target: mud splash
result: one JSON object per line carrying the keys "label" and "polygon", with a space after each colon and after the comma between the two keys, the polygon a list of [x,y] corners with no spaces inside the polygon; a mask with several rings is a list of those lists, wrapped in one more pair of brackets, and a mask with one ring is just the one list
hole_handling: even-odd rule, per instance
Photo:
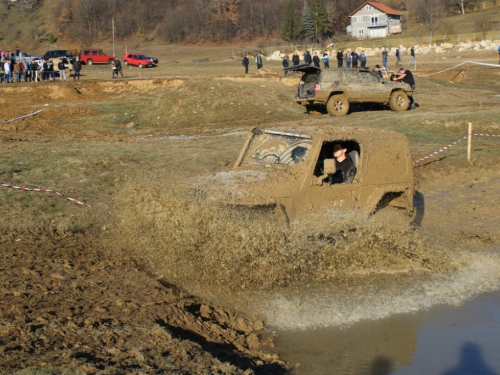
{"label": "mud splash", "polygon": [[121,220],[112,242],[124,251],[131,254],[158,277],[189,289],[196,288],[231,291],[240,290],[271,290],[296,283],[308,283],[320,280],[342,280],[354,274],[372,274],[406,272],[425,272],[450,268],[451,263],[445,253],[435,249],[429,250],[418,236],[406,224],[395,225],[392,217],[387,223],[332,211],[319,220],[296,222],[288,227],[277,223],[270,217],[249,211],[236,211],[192,198],[175,191],[167,191],[134,184],[124,188],[116,202],[120,212]]}

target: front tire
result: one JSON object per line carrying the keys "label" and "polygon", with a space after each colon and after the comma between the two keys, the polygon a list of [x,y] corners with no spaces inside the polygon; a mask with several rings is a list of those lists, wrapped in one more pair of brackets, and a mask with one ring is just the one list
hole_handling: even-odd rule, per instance
{"label": "front tire", "polygon": [[390,98],[389,105],[392,111],[405,111],[409,108],[410,102],[408,95],[404,92],[400,91],[396,91],[392,93]]}
{"label": "front tire", "polygon": [[87,65],[90,65],[88,66],[93,65],[93,61],[89,59],[88,61],[87,59]]}
{"label": "front tire", "polygon": [[343,95],[333,95],[328,101],[326,107],[329,114],[329,115],[334,116],[343,116],[347,114],[349,110],[349,103],[347,98]]}
{"label": "front tire", "polygon": [[137,66],[141,69],[143,68],[143,65],[141,63]]}

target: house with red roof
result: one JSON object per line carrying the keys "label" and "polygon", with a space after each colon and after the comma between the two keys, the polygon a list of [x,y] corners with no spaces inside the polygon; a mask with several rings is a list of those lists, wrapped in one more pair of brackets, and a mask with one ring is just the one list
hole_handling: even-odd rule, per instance
{"label": "house with red roof", "polygon": [[402,14],[386,5],[376,2],[370,1],[366,1],[347,16],[351,18],[351,23],[346,32],[356,38],[378,38],[400,33],[402,32],[402,24],[401,22]]}

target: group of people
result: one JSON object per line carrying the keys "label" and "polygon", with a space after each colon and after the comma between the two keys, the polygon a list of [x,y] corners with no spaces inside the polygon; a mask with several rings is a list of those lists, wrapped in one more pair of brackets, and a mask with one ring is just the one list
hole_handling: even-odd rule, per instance
{"label": "group of people", "polygon": [[344,60],[346,64],[346,68],[359,68],[357,67],[366,68],[367,57],[363,49],[359,55],[356,50],[350,51],[346,51],[344,55],[343,49],[339,49],[336,56],[337,62],[338,67],[343,67]]}

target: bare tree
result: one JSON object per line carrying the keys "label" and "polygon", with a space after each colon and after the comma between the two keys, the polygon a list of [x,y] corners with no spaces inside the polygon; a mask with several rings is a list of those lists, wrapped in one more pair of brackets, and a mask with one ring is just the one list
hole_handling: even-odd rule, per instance
{"label": "bare tree", "polygon": [[416,4],[416,12],[427,25],[427,27],[430,33],[430,43],[432,43],[434,33],[441,27],[444,19],[445,5],[441,2],[437,0],[418,0]]}

